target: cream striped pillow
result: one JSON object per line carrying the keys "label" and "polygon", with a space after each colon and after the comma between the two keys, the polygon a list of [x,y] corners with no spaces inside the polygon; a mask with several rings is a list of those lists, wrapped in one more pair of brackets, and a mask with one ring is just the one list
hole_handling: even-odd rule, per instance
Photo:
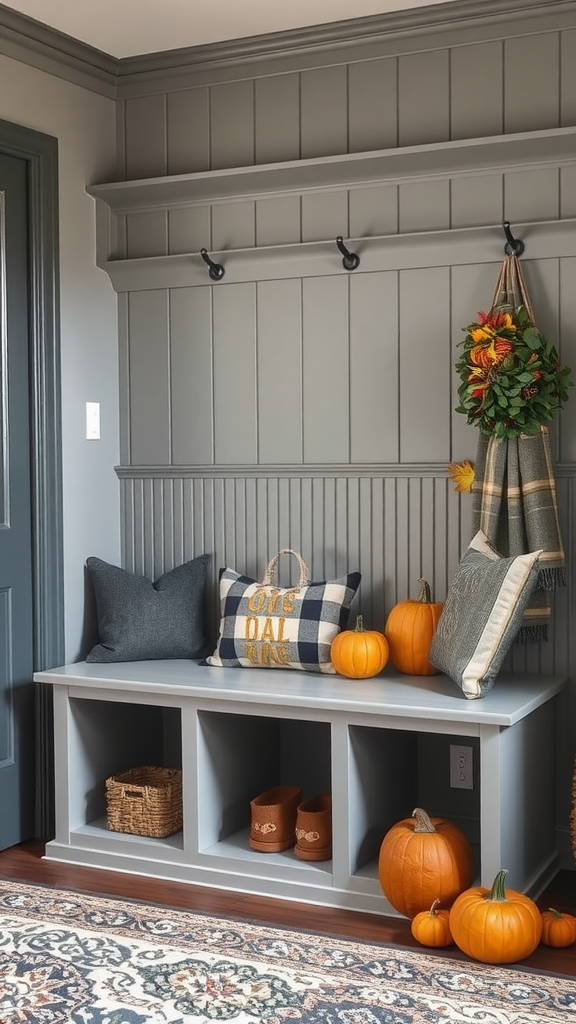
{"label": "cream striped pillow", "polygon": [[482,697],[492,686],[503,661],[521,626],[523,613],[537,582],[540,551],[504,558],[492,548],[483,532],[479,531],[474,537],[462,559],[450,588],[429,653],[429,659],[434,666],[451,677],[460,686],[467,699]]}

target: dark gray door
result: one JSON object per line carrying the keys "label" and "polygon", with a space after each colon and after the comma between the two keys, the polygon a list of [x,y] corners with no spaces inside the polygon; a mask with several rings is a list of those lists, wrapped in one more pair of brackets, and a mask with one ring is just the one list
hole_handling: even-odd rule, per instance
{"label": "dark gray door", "polygon": [[27,202],[27,165],[24,159],[0,155],[0,850],[33,836],[34,830],[34,759],[33,616],[30,460]]}

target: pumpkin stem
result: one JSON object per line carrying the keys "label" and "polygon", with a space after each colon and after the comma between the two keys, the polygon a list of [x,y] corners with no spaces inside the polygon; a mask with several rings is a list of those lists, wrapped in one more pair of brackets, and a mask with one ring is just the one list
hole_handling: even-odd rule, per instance
{"label": "pumpkin stem", "polygon": [[433,903],[430,909],[429,913],[431,917],[433,917],[437,916],[438,910],[436,909],[440,906],[441,902],[440,898],[437,898]]}
{"label": "pumpkin stem", "polygon": [[432,599],[431,594],[431,590],[430,586],[426,580],[422,578],[418,578],[418,582],[420,585],[420,592],[417,600],[421,603],[431,603]]}
{"label": "pumpkin stem", "polygon": [[358,632],[364,632],[363,619],[363,617],[360,613],[357,617],[355,631]]}
{"label": "pumpkin stem", "polygon": [[562,914],[556,909],[551,907],[547,910],[555,916],[555,918],[560,919],[562,918]]}
{"label": "pumpkin stem", "polygon": [[505,891],[505,880],[508,870],[506,869],[502,869],[497,874],[493,882],[490,892],[485,895],[486,899],[491,901],[506,902],[507,899]]}
{"label": "pumpkin stem", "polygon": [[429,816],[425,810],[417,807],[413,811],[413,817],[415,818],[416,822],[414,829],[414,833],[435,833],[436,829],[431,821]]}

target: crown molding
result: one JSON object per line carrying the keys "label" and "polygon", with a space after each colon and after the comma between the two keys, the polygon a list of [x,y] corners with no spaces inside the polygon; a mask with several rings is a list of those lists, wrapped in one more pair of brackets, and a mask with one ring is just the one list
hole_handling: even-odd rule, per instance
{"label": "crown molding", "polygon": [[305,51],[333,48],[361,42],[373,43],[404,35],[459,28],[488,21],[556,14],[576,14],[576,0],[481,0],[454,0],[448,4],[439,3],[427,8],[420,7],[280,32],[126,58],[119,62],[119,81],[131,76],[165,71],[186,65],[193,67],[262,59]]}
{"label": "crown molding", "polygon": [[118,59],[0,4],[0,53],[9,57],[113,99],[118,98],[131,84],[142,85],[146,80],[153,81],[162,76],[234,67],[241,64],[339,50],[346,46],[382,45],[410,36],[417,37],[423,34],[468,29],[511,20],[521,23],[523,31],[529,31],[534,19],[566,17],[566,27],[573,27],[576,10],[576,0],[481,0],[454,0],[449,4],[439,4],[304,28]]}
{"label": "crown molding", "polygon": [[117,59],[47,26],[0,3],[0,54],[115,100],[119,63]]}

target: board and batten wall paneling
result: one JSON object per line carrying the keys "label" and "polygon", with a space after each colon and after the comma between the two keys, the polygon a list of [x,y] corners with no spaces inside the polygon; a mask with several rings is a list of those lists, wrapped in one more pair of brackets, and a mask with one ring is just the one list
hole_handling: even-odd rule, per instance
{"label": "board and batten wall paneling", "polygon": [[199,205],[194,207],[179,207],[175,209],[168,210],[168,250],[170,255],[185,254],[199,254],[202,247],[212,251],[211,207]]}
{"label": "board and batten wall paneling", "polygon": [[349,310],[348,277],[307,278],[303,283],[303,446],[305,463],[348,463],[350,456],[349,342]]}
{"label": "board and batten wall paneling", "polygon": [[402,55],[398,60],[398,142],[400,146],[406,146],[447,141],[450,137],[449,102],[450,90],[450,51],[446,48]]}
{"label": "board and batten wall paneling", "polygon": [[212,221],[211,242],[213,249],[218,252],[233,249],[252,248],[255,244],[255,204],[251,201],[214,204],[211,210]]}
{"label": "board and batten wall paneling", "polygon": [[297,243],[301,242],[301,201],[299,195],[290,195],[256,200],[255,208],[256,216],[256,246],[262,246]]}
{"label": "board and batten wall paneling", "polygon": [[400,385],[399,390],[400,458],[402,462],[450,461],[451,447],[450,428],[451,390],[450,273],[447,267],[401,271],[399,278],[400,341]]}
{"label": "board and batten wall paneling", "polygon": [[169,323],[168,294],[164,289],[130,293],[128,306],[130,401],[129,406],[131,461],[135,465],[142,464],[169,465],[171,458],[170,401],[169,372]]}
{"label": "board and batten wall paneling", "polygon": [[563,218],[571,218],[576,217],[576,165],[569,165],[562,168],[560,172],[560,216]]}
{"label": "board and batten wall paneling", "polygon": [[454,47],[450,50],[450,135],[452,139],[460,139],[498,135],[503,133],[503,43],[497,40],[468,46]]}
{"label": "board and batten wall paneling", "polygon": [[255,284],[226,285],[213,289],[214,355],[214,410],[215,432],[214,439],[215,459],[218,464],[254,464],[258,462],[257,441],[257,409]]}
{"label": "board and batten wall paneling", "polygon": [[250,81],[240,81],[211,86],[210,101],[210,114],[211,168],[215,170],[226,167],[250,165],[254,163],[254,83]]}
{"label": "board and batten wall paneling", "polygon": [[260,282],[257,289],[257,370],[258,454],[260,462],[266,464],[297,464],[303,462],[302,381],[302,282],[297,279],[282,281]]}
{"label": "board and batten wall paneling", "polygon": [[504,41],[504,131],[508,133],[532,130],[537,127],[559,127],[560,106],[559,102],[560,82],[560,37],[557,31],[509,39]]}
{"label": "board and batten wall paneling", "polygon": [[165,255],[168,251],[168,220],[167,213],[162,210],[130,214],[126,216],[126,254],[128,258],[139,258],[158,255]]}
{"label": "board and batten wall paneling", "polygon": [[350,280],[350,454],[352,463],[393,463],[399,461],[399,364],[398,277],[396,272],[353,275]]}
{"label": "board and batten wall paneling", "polygon": [[345,64],[332,67],[301,72],[300,142],[302,158],[322,157],[336,153],[345,153],[348,149],[347,72]]}
{"label": "board and batten wall paneling", "polygon": [[379,52],[372,49],[364,59],[339,44],[337,50],[318,52],[317,67],[309,54],[299,70],[292,61],[284,71],[265,61],[259,74],[257,63],[244,78],[241,65],[233,61],[228,68],[200,74],[194,87],[183,88],[181,78],[171,87],[160,79],[157,94],[151,82],[148,94],[122,99],[119,120],[119,156],[129,179],[318,156],[549,128],[574,124],[576,101],[576,30],[571,27],[524,32],[522,24],[508,23],[499,39],[492,30],[475,41],[464,31],[461,42],[453,31],[444,46],[436,31],[427,45],[421,33],[387,45],[383,39]]}
{"label": "board and batten wall paneling", "polygon": [[560,44],[560,124],[565,127],[576,123],[576,28],[561,33]]}
{"label": "board and batten wall paneling", "polygon": [[392,235],[398,233],[398,185],[381,185],[355,188],[349,192],[349,228],[351,237],[358,238]]}
{"label": "board and batten wall paneling", "polygon": [[124,114],[125,148],[125,161],[126,175],[128,179],[159,176],[166,174],[167,166],[166,97],[163,92],[131,99],[126,102]]}
{"label": "board and batten wall paneling", "polygon": [[174,289],[170,293],[170,359],[172,454],[173,462],[177,465],[211,465],[214,461],[214,396],[212,321],[212,289],[207,287]]}
{"label": "board and batten wall paneling", "polygon": [[207,87],[198,88],[167,93],[167,173],[171,175],[201,171],[210,166],[210,93]]}
{"label": "board and batten wall paneling", "polygon": [[283,75],[275,75],[257,79],[255,85],[255,163],[268,163],[300,159],[300,74],[292,73]]}
{"label": "board and batten wall paneling", "polygon": [[497,224],[504,221],[503,175],[496,173],[488,173],[480,175],[470,175],[452,179],[450,183],[450,221],[452,229],[480,226],[489,223]]}
{"label": "board and batten wall paneling", "polygon": [[396,58],[384,58],[350,64],[348,70],[348,92],[349,152],[355,152],[393,148],[398,145],[398,67]]}
{"label": "board and batten wall paneling", "polygon": [[559,195],[560,173],[558,168],[532,169],[510,172],[504,175],[504,217],[512,223],[519,223],[529,221],[558,219],[559,213]]}

